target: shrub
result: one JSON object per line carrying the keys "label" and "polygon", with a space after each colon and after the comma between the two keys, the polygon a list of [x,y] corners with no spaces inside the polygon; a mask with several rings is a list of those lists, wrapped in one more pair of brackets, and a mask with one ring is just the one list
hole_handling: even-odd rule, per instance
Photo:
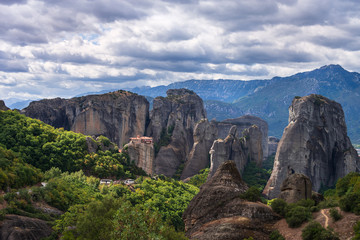
{"label": "shrub", "polygon": [[359,221],[354,225],[353,229],[354,229],[355,236],[351,239],[354,240],[360,240],[360,221]]}
{"label": "shrub", "polygon": [[257,188],[253,186],[251,187],[244,193],[240,195],[240,198],[247,200],[252,202],[261,201],[261,194],[258,188]]}
{"label": "shrub", "polygon": [[345,195],[345,196],[340,199],[339,203],[341,210],[349,212],[354,212],[354,210],[356,210],[357,205],[360,204],[360,192],[357,192],[353,193],[349,193]]}
{"label": "shrub", "polygon": [[292,206],[288,207],[286,211],[286,222],[288,223],[289,227],[294,228],[301,226],[302,223],[310,219],[311,219],[311,213],[309,209],[305,207],[301,206],[294,205]]}
{"label": "shrub", "polygon": [[285,239],[280,233],[278,230],[275,230],[271,232],[270,236],[270,240],[285,240]]}
{"label": "shrub", "polygon": [[333,220],[336,221],[340,220],[342,217],[342,216],[336,208],[331,208],[330,211],[330,215]]}
{"label": "shrub", "polygon": [[312,220],[302,231],[302,239],[305,240],[339,240],[339,237],[333,232],[322,227],[320,223],[313,221]]}
{"label": "shrub", "polygon": [[282,199],[275,199],[271,201],[271,207],[273,211],[284,217],[286,213],[286,211],[287,203]]}
{"label": "shrub", "polygon": [[300,201],[296,202],[296,205],[301,206],[308,208],[310,208],[314,206],[315,206],[315,201],[311,199],[301,199],[303,200],[298,200]]}

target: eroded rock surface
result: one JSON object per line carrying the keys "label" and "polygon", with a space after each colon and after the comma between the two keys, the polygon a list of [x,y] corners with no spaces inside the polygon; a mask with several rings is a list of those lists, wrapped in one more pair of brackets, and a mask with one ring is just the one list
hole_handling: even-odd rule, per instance
{"label": "eroded rock surface", "polygon": [[6,215],[5,219],[0,225],[0,240],[38,240],[50,236],[52,232],[51,226],[46,223],[45,221],[38,219],[21,216],[13,215]]}
{"label": "eroded rock surface", "polygon": [[92,95],[68,99],[54,98],[56,99],[46,99],[33,102],[26,108],[20,112],[29,117],[38,119],[46,123],[58,128],[62,127],[66,130],[70,130],[76,132],[95,137],[102,135],[107,137],[121,148],[123,144],[128,142],[130,137],[139,135],[143,136],[145,132],[146,124],[148,120],[149,112],[149,104],[145,97],[128,92],[119,90],[118,91],[100,95]]}
{"label": "eroded rock surface", "polygon": [[284,200],[288,203],[295,203],[300,200],[305,199],[311,199],[312,197],[312,185],[310,179],[306,176],[302,174],[296,173],[292,174],[290,174],[284,181],[282,184],[281,188],[281,192],[278,198],[280,198]]}
{"label": "eroded rock surface", "polygon": [[271,223],[279,218],[268,206],[258,202],[249,202],[239,198],[240,194],[245,192],[248,188],[242,180],[239,172],[234,161],[225,161],[218,169],[213,177],[209,179],[201,188],[199,193],[193,198],[183,215],[185,226],[186,235],[191,239],[197,239],[199,240],[210,239],[214,240],[219,239],[243,239],[251,236],[257,239],[267,239],[272,227]]}
{"label": "eroded rock surface", "polygon": [[5,110],[9,110],[10,109],[6,106],[4,101],[2,100],[0,100],[0,110],[7,111]]}
{"label": "eroded rock surface", "polygon": [[207,168],[210,164],[210,158],[209,151],[214,141],[217,137],[217,130],[216,125],[212,122],[208,122],[207,119],[203,119],[196,124],[194,132],[194,143],[189,155],[182,174],[181,179],[185,179],[194,175],[198,173],[202,169]]}
{"label": "eroded rock surface", "polygon": [[268,154],[269,156],[274,155],[276,154],[277,148],[280,141],[281,140],[273,136],[269,136],[268,139]]}
{"label": "eroded rock surface", "polygon": [[245,115],[240,117],[232,119],[227,119],[223,121],[217,123],[218,131],[218,138],[225,139],[231,127],[234,125],[237,127],[237,136],[235,136],[239,138],[241,137],[244,130],[249,128],[254,125],[258,126],[261,131],[262,135],[262,150],[264,159],[266,159],[268,155],[268,125],[266,121],[258,117],[250,115]]}
{"label": "eroded rock surface", "polygon": [[[153,137],[155,143],[159,145],[161,144],[165,145],[160,147],[155,159],[155,174],[163,174],[167,176],[173,176],[180,166],[186,162],[187,157],[191,150],[194,142],[193,136],[195,125],[202,119],[206,118],[206,112],[205,112],[202,99],[192,91],[185,89],[171,89],[167,91],[167,97],[158,97],[154,99],[153,105],[153,109],[150,114],[150,122],[147,131],[147,135]],[[168,137],[168,142],[164,141]]]}
{"label": "eroded rock surface", "polygon": [[321,186],[332,186],[338,178],[342,177],[351,172],[359,171],[360,160],[347,135],[347,130],[344,117],[344,113],[340,104],[336,102],[319,95],[311,95],[300,98],[295,98],[289,108],[289,123],[284,132],[279,144],[275,159],[273,171],[271,176],[264,190],[264,194],[268,196],[270,199],[278,197],[282,183],[287,176],[288,169],[292,169],[295,173],[301,173],[309,177],[312,183],[313,190],[318,191]]}
{"label": "eroded rock surface", "polygon": [[155,152],[153,142],[144,142],[140,141],[131,141],[125,146],[127,146],[127,150],[130,160],[130,161],[134,161],[135,165],[143,169],[147,174],[152,175],[154,174],[154,166]]}
{"label": "eroded rock surface", "polygon": [[211,148],[210,153],[210,171],[209,175],[212,176],[216,171],[219,166],[224,162],[228,160],[233,160],[235,163],[239,171],[242,172],[249,161],[253,161],[259,166],[261,166],[263,160],[262,147],[262,134],[259,128],[255,125],[243,131],[244,135],[238,139],[237,126],[233,125],[229,132],[228,136],[224,139],[215,140]]}

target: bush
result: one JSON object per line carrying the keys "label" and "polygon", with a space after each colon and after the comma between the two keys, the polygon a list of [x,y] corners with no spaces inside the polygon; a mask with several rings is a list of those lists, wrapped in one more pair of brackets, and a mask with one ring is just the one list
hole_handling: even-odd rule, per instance
{"label": "bush", "polygon": [[353,228],[354,230],[355,235],[353,239],[352,237],[352,240],[360,240],[360,221],[358,221],[354,226]]}
{"label": "bush", "polygon": [[358,210],[356,209],[358,205],[359,203],[360,205],[360,192],[357,192],[353,193],[349,193],[345,195],[345,196],[340,199],[339,203],[341,210],[349,212],[356,212],[353,210]]}
{"label": "bush", "polygon": [[333,220],[336,221],[340,220],[342,217],[342,216],[336,208],[331,208],[330,211],[330,215]]}
{"label": "bush", "polygon": [[311,219],[311,213],[309,209],[305,207],[301,206],[294,205],[292,206],[288,207],[286,211],[286,222],[288,223],[289,227],[294,228],[301,226],[302,223],[306,221]]}
{"label": "bush", "polygon": [[261,201],[261,194],[258,188],[257,188],[253,186],[251,187],[244,193],[240,195],[240,198],[247,200],[252,202]]}
{"label": "bush", "polygon": [[271,201],[271,207],[273,211],[284,217],[285,217],[287,204],[283,199],[275,199]]}
{"label": "bush", "polygon": [[311,199],[301,199],[303,200],[298,200],[300,201],[296,202],[296,205],[301,206],[308,208],[310,208],[314,206],[315,206],[315,201]]}
{"label": "bush", "polygon": [[270,240],[285,240],[285,239],[280,233],[278,230],[275,230],[271,232],[270,236]]}
{"label": "bush", "polygon": [[302,239],[305,240],[339,240],[339,237],[333,232],[322,227],[320,223],[313,221],[314,222],[310,222],[302,231]]}

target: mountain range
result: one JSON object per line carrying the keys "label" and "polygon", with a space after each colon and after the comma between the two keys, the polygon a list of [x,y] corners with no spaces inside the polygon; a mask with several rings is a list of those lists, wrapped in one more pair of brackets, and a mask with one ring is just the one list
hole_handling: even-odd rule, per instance
{"label": "mountain range", "polygon": [[[356,72],[350,72],[346,70],[339,65],[327,65],[311,71],[299,73],[286,77],[276,77],[266,80],[254,80],[250,81],[234,80],[189,80],[181,82],[177,82],[164,86],[151,87],[147,86],[123,89],[145,96],[150,103],[150,108],[152,108],[152,99],[158,96],[166,96],[167,89],[174,89],[183,88],[193,90],[203,99],[208,119],[215,119],[219,121],[231,118],[236,118],[243,115],[252,115],[257,116],[267,121],[269,125],[269,135],[275,136],[280,138],[284,129],[288,122],[288,108],[291,104],[292,100],[297,96],[305,96],[311,94],[319,94],[336,101],[340,103],[344,110],[348,129],[348,133],[353,143],[360,144],[360,122],[359,118],[360,114],[360,74]],[[4,100],[10,108],[22,108],[27,106],[30,101],[18,102],[11,98],[11,102]],[[82,94],[77,96],[106,93],[116,89]]]}
{"label": "mountain range", "polygon": [[149,86],[125,89],[141,95],[152,97],[161,96],[166,96],[167,89],[184,88],[192,90],[198,94],[204,101],[206,111],[209,119],[224,120],[222,119],[233,118],[248,114],[257,116],[267,121],[269,125],[269,134],[277,137],[281,137],[282,133],[288,122],[288,108],[291,104],[292,100],[297,96],[305,96],[311,94],[319,94],[336,101],[340,103],[344,110],[348,129],[348,133],[353,143],[360,143],[360,74],[355,72],[350,72],[346,70],[339,65],[327,65],[313,71],[298,73],[288,77],[275,77],[269,80],[255,80],[251,81],[231,80],[191,80],[173,83],[166,86],[148,87]]}

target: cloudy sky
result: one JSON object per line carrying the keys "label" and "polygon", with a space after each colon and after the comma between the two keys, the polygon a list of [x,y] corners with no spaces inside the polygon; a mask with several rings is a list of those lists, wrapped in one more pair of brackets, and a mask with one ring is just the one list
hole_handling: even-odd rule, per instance
{"label": "cloudy sky", "polygon": [[23,99],[49,98],[58,96],[70,97],[81,93],[135,86],[148,85],[152,86],[190,79],[266,79],[276,76],[287,76],[297,72],[310,70],[329,64],[339,64],[348,70],[360,72],[360,3],[356,0],[221,0],[32,0],[0,0],[0,99],[16,98]]}

